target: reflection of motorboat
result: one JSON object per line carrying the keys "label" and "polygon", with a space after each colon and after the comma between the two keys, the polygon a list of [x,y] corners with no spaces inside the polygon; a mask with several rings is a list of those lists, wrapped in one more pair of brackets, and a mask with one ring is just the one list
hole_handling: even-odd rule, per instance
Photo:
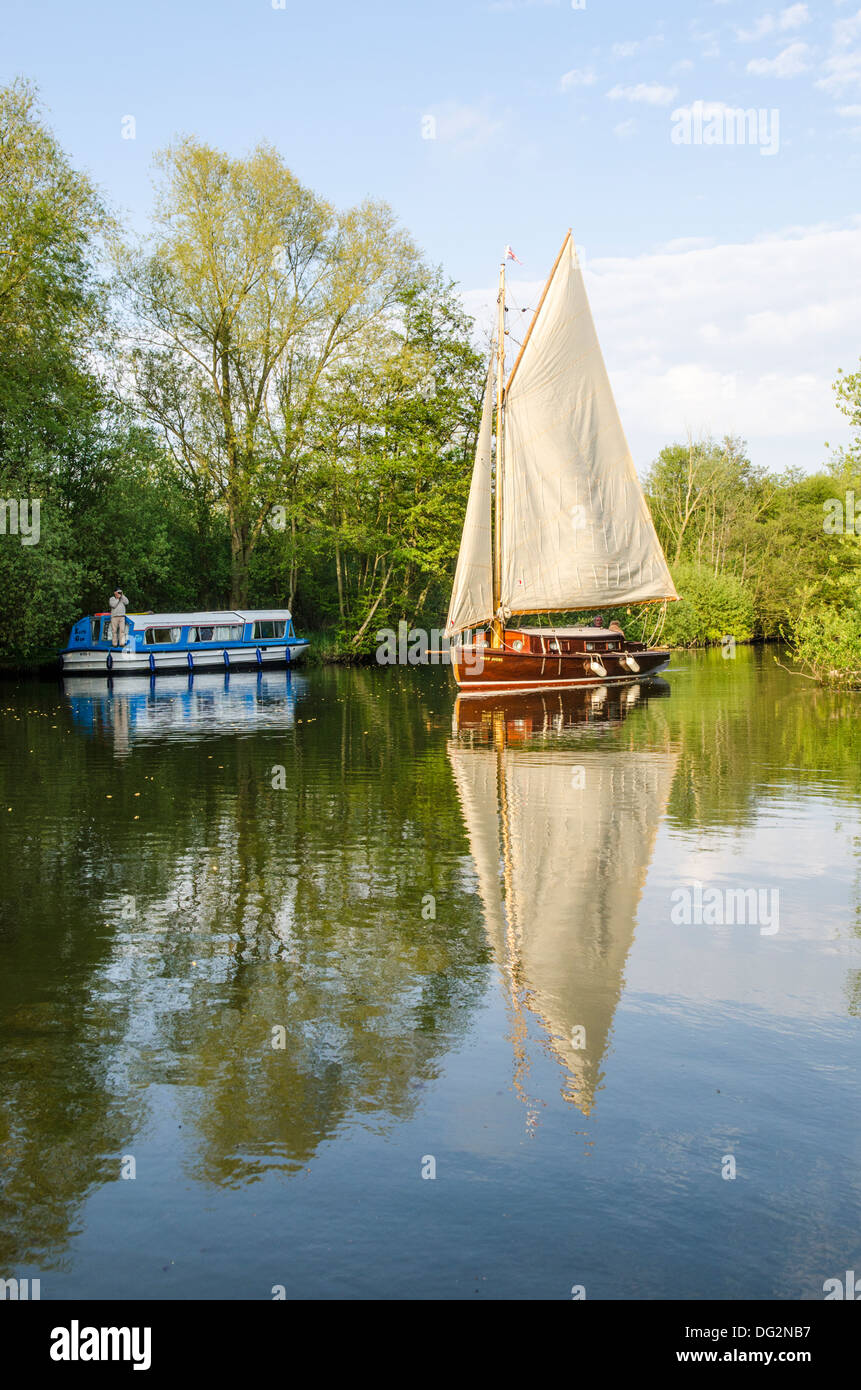
{"label": "reflection of motorboat", "polygon": [[197,738],[209,732],[267,727],[293,728],[296,702],[307,682],[286,669],[278,672],[237,672],[230,675],[160,676],[158,680],[130,675],[115,685],[101,677],[78,677],[62,683],[75,724],[92,734],[110,734],[117,752],[126,752],[131,742],[158,739],[170,732],[172,738]]}
{"label": "reflection of motorboat", "polygon": [[[593,1107],[634,933],[638,905],[659,823],[667,804],[677,758],[675,751],[645,751],[575,744],[552,737],[552,725],[540,724],[540,747],[523,732],[521,697],[510,698],[489,726],[490,740],[478,741],[467,723],[449,744],[449,757],[461,802],[491,946],[504,981],[512,1014],[512,1040],[517,1061],[515,1082],[522,1089],[528,1062],[526,1050],[530,1016],[568,1076],[562,1093],[587,1115]],[[563,735],[576,719],[559,727]]]}

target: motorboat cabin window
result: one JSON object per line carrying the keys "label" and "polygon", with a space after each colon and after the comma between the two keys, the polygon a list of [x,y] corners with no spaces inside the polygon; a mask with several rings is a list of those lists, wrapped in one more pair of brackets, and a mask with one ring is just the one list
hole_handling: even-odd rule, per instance
{"label": "motorboat cabin window", "polygon": [[283,620],[278,621],[268,620],[255,621],[253,625],[252,636],[254,640],[261,639],[268,639],[283,638],[285,634],[286,622]]}
{"label": "motorboat cabin window", "polygon": [[214,627],[208,626],[193,627],[189,629],[189,642],[209,642],[213,640]]}
{"label": "motorboat cabin window", "polygon": [[181,631],[181,627],[172,627],[168,628],[148,628],[145,632],[145,642],[149,645],[165,645],[176,644],[180,641]]}
{"label": "motorboat cabin window", "polygon": [[243,626],[240,624],[236,625],[218,625],[213,628],[213,640],[220,642],[240,641],[243,634]]}
{"label": "motorboat cabin window", "polygon": [[110,640],[110,619],[107,615],[106,617],[94,618],[91,624],[92,639],[93,643],[103,642]]}

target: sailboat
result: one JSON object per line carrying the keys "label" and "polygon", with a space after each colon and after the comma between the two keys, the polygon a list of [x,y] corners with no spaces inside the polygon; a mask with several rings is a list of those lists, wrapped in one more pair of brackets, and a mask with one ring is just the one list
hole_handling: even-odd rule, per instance
{"label": "sailboat", "polygon": [[[473,473],[446,626],[454,673],[462,694],[484,696],[505,690],[603,685],[639,681],[669,664],[669,648],[627,639],[620,627],[606,627],[599,613],[604,609],[677,600],[677,595],[623,431],[593,323],[574,241],[569,230],[506,381],[505,258],[500,266],[496,344],[489,365]],[[579,626],[519,626],[511,619],[580,611],[593,616]]]}

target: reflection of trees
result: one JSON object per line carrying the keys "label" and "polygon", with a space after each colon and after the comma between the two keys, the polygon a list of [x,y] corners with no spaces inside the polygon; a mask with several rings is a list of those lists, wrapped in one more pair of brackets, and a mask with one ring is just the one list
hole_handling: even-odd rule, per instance
{"label": "reflection of trees", "polygon": [[[117,1048],[128,1014],[127,1001],[100,991],[95,983],[107,960],[109,946],[103,913],[79,867],[77,876],[63,851],[63,836],[68,832],[70,857],[88,842],[82,806],[76,823],[70,795],[52,786],[55,814],[45,817],[42,836],[18,827],[9,835],[15,846],[4,866],[3,906],[0,924],[0,1273],[8,1273],[16,1262],[44,1261],[42,1251],[58,1257],[67,1243],[75,1212],[90,1189],[119,1175],[119,1160],[140,1120],[140,1103],[116,1087],[114,1074],[120,1059]],[[32,793],[3,788],[16,798],[18,816]],[[34,769],[35,780],[42,782],[43,772]],[[26,737],[39,737],[32,727]]]}
{"label": "reflection of trees", "polygon": [[100,1029],[116,1023],[106,1010],[99,1025],[83,1022],[81,1000],[67,1007],[34,1003],[4,1013],[2,1058],[3,1091],[0,1118],[0,1268],[5,1274],[17,1262],[37,1262],[40,1268],[54,1262],[67,1243],[76,1210],[91,1189],[119,1177],[119,1156],[124,1153],[140,1118],[140,1106],[132,1096],[115,1097],[110,1079],[112,1056],[100,1038]]}
{"label": "reflection of trees", "polygon": [[[339,681],[330,703],[301,706],[317,723],[309,737],[296,736],[288,751],[278,739],[234,745],[229,807],[218,801],[208,809],[197,855],[189,856],[186,844],[170,866],[162,865],[162,894],[166,903],[182,898],[183,935],[174,935],[177,914],[166,905],[157,936],[172,975],[195,981],[165,1025],[165,1041],[175,1056],[184,1058],[183,1079],[199,1087],[194,1111],[203,1142],[197,1176],[226,1181],[283,1159],[300,1165],[351,1114],[405,1116],[413,1106],[413,1084],[433,1073],[435,1061],[462,1028],[481,983],[473,969],[486,953],[478,925],[465,932],[441,911],[436,921],[423,921],[420,901],[427,892],[450,902],[453,870],[439,853],[458,824],[452,791],[437,767],[444,750],[429,747],[422,712],[409,688],[390,687],[383,712],[372,672],[355,672]],[[270,769],[278,763],[288,770],[284,789],[273,789]],[[286,1030],[285,1050],[272,1050],[270,1033],[278,1024]]]}
{"label": "reflection of trees", "polygon": [[[110,699],[89,724],[46,685],[7,694],[0,782],[4,840],[0,954],[0,1271],[43,1251],[60,1259],[87,1193],[113,1178],[145,1119],[145,1087],[162,1082],[179,1089],[195,1176],[212,1182],[241,1182],[267,1166],[307,1164],[321,1142],[349,1123],[386,1125],[410,1114],[414,1094],[465,1028],[491,959],[478,898],[463,891],[464,822],[446,751],[454,695],[443,674],[353,669],[312,674],[293,707],[231,708],[229,725],[218,727],[218,681],[206,730],[183,738],[181,728],[127,721],[128,754],[119,759]],[[739,648],[735,662],[713,655],[673,658],[672,698],[653,701],[587,735],[587,752],[673,750],[678,762],[667,815],[677,829],[745,828],[765,795],[813,784],[854,802],[861,791],[861,732],[852,698],[793,683],[764,652]],[[548,1005],[543,1014],[558,1044],[581,1006],[570,971],[560,986],[559,1020]],[[520,955],[537,972],[531,921],[522,909]],[[608,951],[597,939],[592,992],[597,1007]],[[421,919],[422,896],[437,896],[437,921]],[[271,1029],[286,1028],[285,1051],[271,1049]],[[286,768],[286,790],[272,789],[271,768]],[[581,1096],[598,1084],[594,1067],[578,1082]],[[137,899],[134,919],[120,914],[123,894]],[[848,1008],[858,1010],[857,980],[849,982]],[[598,1068],[603,1050],[599,1018],[594,1026]],[[765,763],[771,787],[764,794],[759,778]],[[511,813],[508,836],[524,837]],[[626,852],[612,841],[615,863]]]}
{"label": "reflection of trees", "polygon": [[[92,1187],[116,1178],[144,1118],[145,1088],[160,1082],[178,1087],[182,1105],[196,1127],[195,1176],[213,1182],[242,1181],[270,1164],[300,1166],[344,1123],[385,1124],[409,1115],[421,1084],[464,1028],[485,982],[488,952],[474,903],[453,913],[458,867],[447,850],[463,834],[444,751],[408,675],[393,680],[375,671],[322,673],[313,697],[299,700],[289,727],[252,722],[191,741],[169,727],[137,739],[134,720],[120,719],[129,739],[127,755],[118,760],[111,705],[100,704],[99,717],[73,727],[47,686],[30,694],[36,712],[8,723],[5,805],[10,803],[4,913],[0,920],[0,1011],[3,1075],[0,1103],[0,1209],[5,1237],[0,1254],[5,1269],[47,1249],[57,1258],[68,1243],[76,1214]],[[436,895],[437,920],[422,919],[422,897]],[[286,789],[273,789],[271,771],[277,763],[286,769]],[[287,1030],[284,1051],[270,1046],[276,1024]],[[134,898],[135,916],[122,915],[128,898]],[[28,777],[18,785],[13,769],[24,766]]]}
{"label": "reflection of trees", "polygon": [[[738,647],[734,659],[725,660],[718,649],[690,656],[675,653],[671,665],[680,669],[668,677],[674,687],[672,700],[648,704],[638,725],[637,740],[643,747],[643,738],[669,736],[680,751],[680,762],[669,805],[669,822],[692,829],[716,826],[739,829],[752,824],[764,793],[772,794],[776,788],[802,788],[812,783],[826,783],[854,800],[861,796],[861,729],[857,717],[857,696],[824,691],[780,669],[775,662],[775,647]],[[770,785],[764,789],[757,771],[767,765]]]}

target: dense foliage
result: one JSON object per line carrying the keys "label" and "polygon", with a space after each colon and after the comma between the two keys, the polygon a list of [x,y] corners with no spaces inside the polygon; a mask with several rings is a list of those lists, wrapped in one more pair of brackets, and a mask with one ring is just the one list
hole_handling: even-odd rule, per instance
{"label": "dense foliage", "polygon": [[[73,168],[44,120],[34,89],[19,80],[0,94],[0,660],[19,661],[49,655],[81,612],[100,610],[118,583],[141,609],[275,603],[291,606],[302,629],[323,634],[329,650],[356,657],[374,649],[376,629],[406,621],[432,629],[442,627],[469,484],[485,367],[454,286],[427,264],[386,205],[371,202],[340,212],[298,182],[277,151],[265,145],[236,160],[190,138],[163,152],[150,235],[137,245],[125,239],[89,180]],[[840,684],[857,683],[861,660],[861,448],[840,452],[819,473],[770,475],[749,460],[742,440],[673,443],[661,451],[645,478],[647,497],[682,599],[667,611],[663,637],[677,646],[787,636],[807,674]],[[839,374],[835,386],[840,409],[861,430],[861,374]],[[654,608],[616,612],[631,635],[654,633],[660,613]],[[38,499],[38,536],[23,523]]]}
{"label": "dense foliage", "polygon": [[[740,441],[725,438],[720,445],[710,441],[671,446],[662,451],[646,479],[646,491],[658,531],[671,563],[681,602],[669,606],[663,637],[675,645],[700,645],[732,636],[738,639],[784,637],[790,642],[803,672],[835,685],[861,685],[861,455],[857,446],[836,452],[825,471],[805,476],[793,471],[777,477],[753,469]],[[861,419],[861,374],[839,374],[835,387],[839,404],[857,428]]]}

